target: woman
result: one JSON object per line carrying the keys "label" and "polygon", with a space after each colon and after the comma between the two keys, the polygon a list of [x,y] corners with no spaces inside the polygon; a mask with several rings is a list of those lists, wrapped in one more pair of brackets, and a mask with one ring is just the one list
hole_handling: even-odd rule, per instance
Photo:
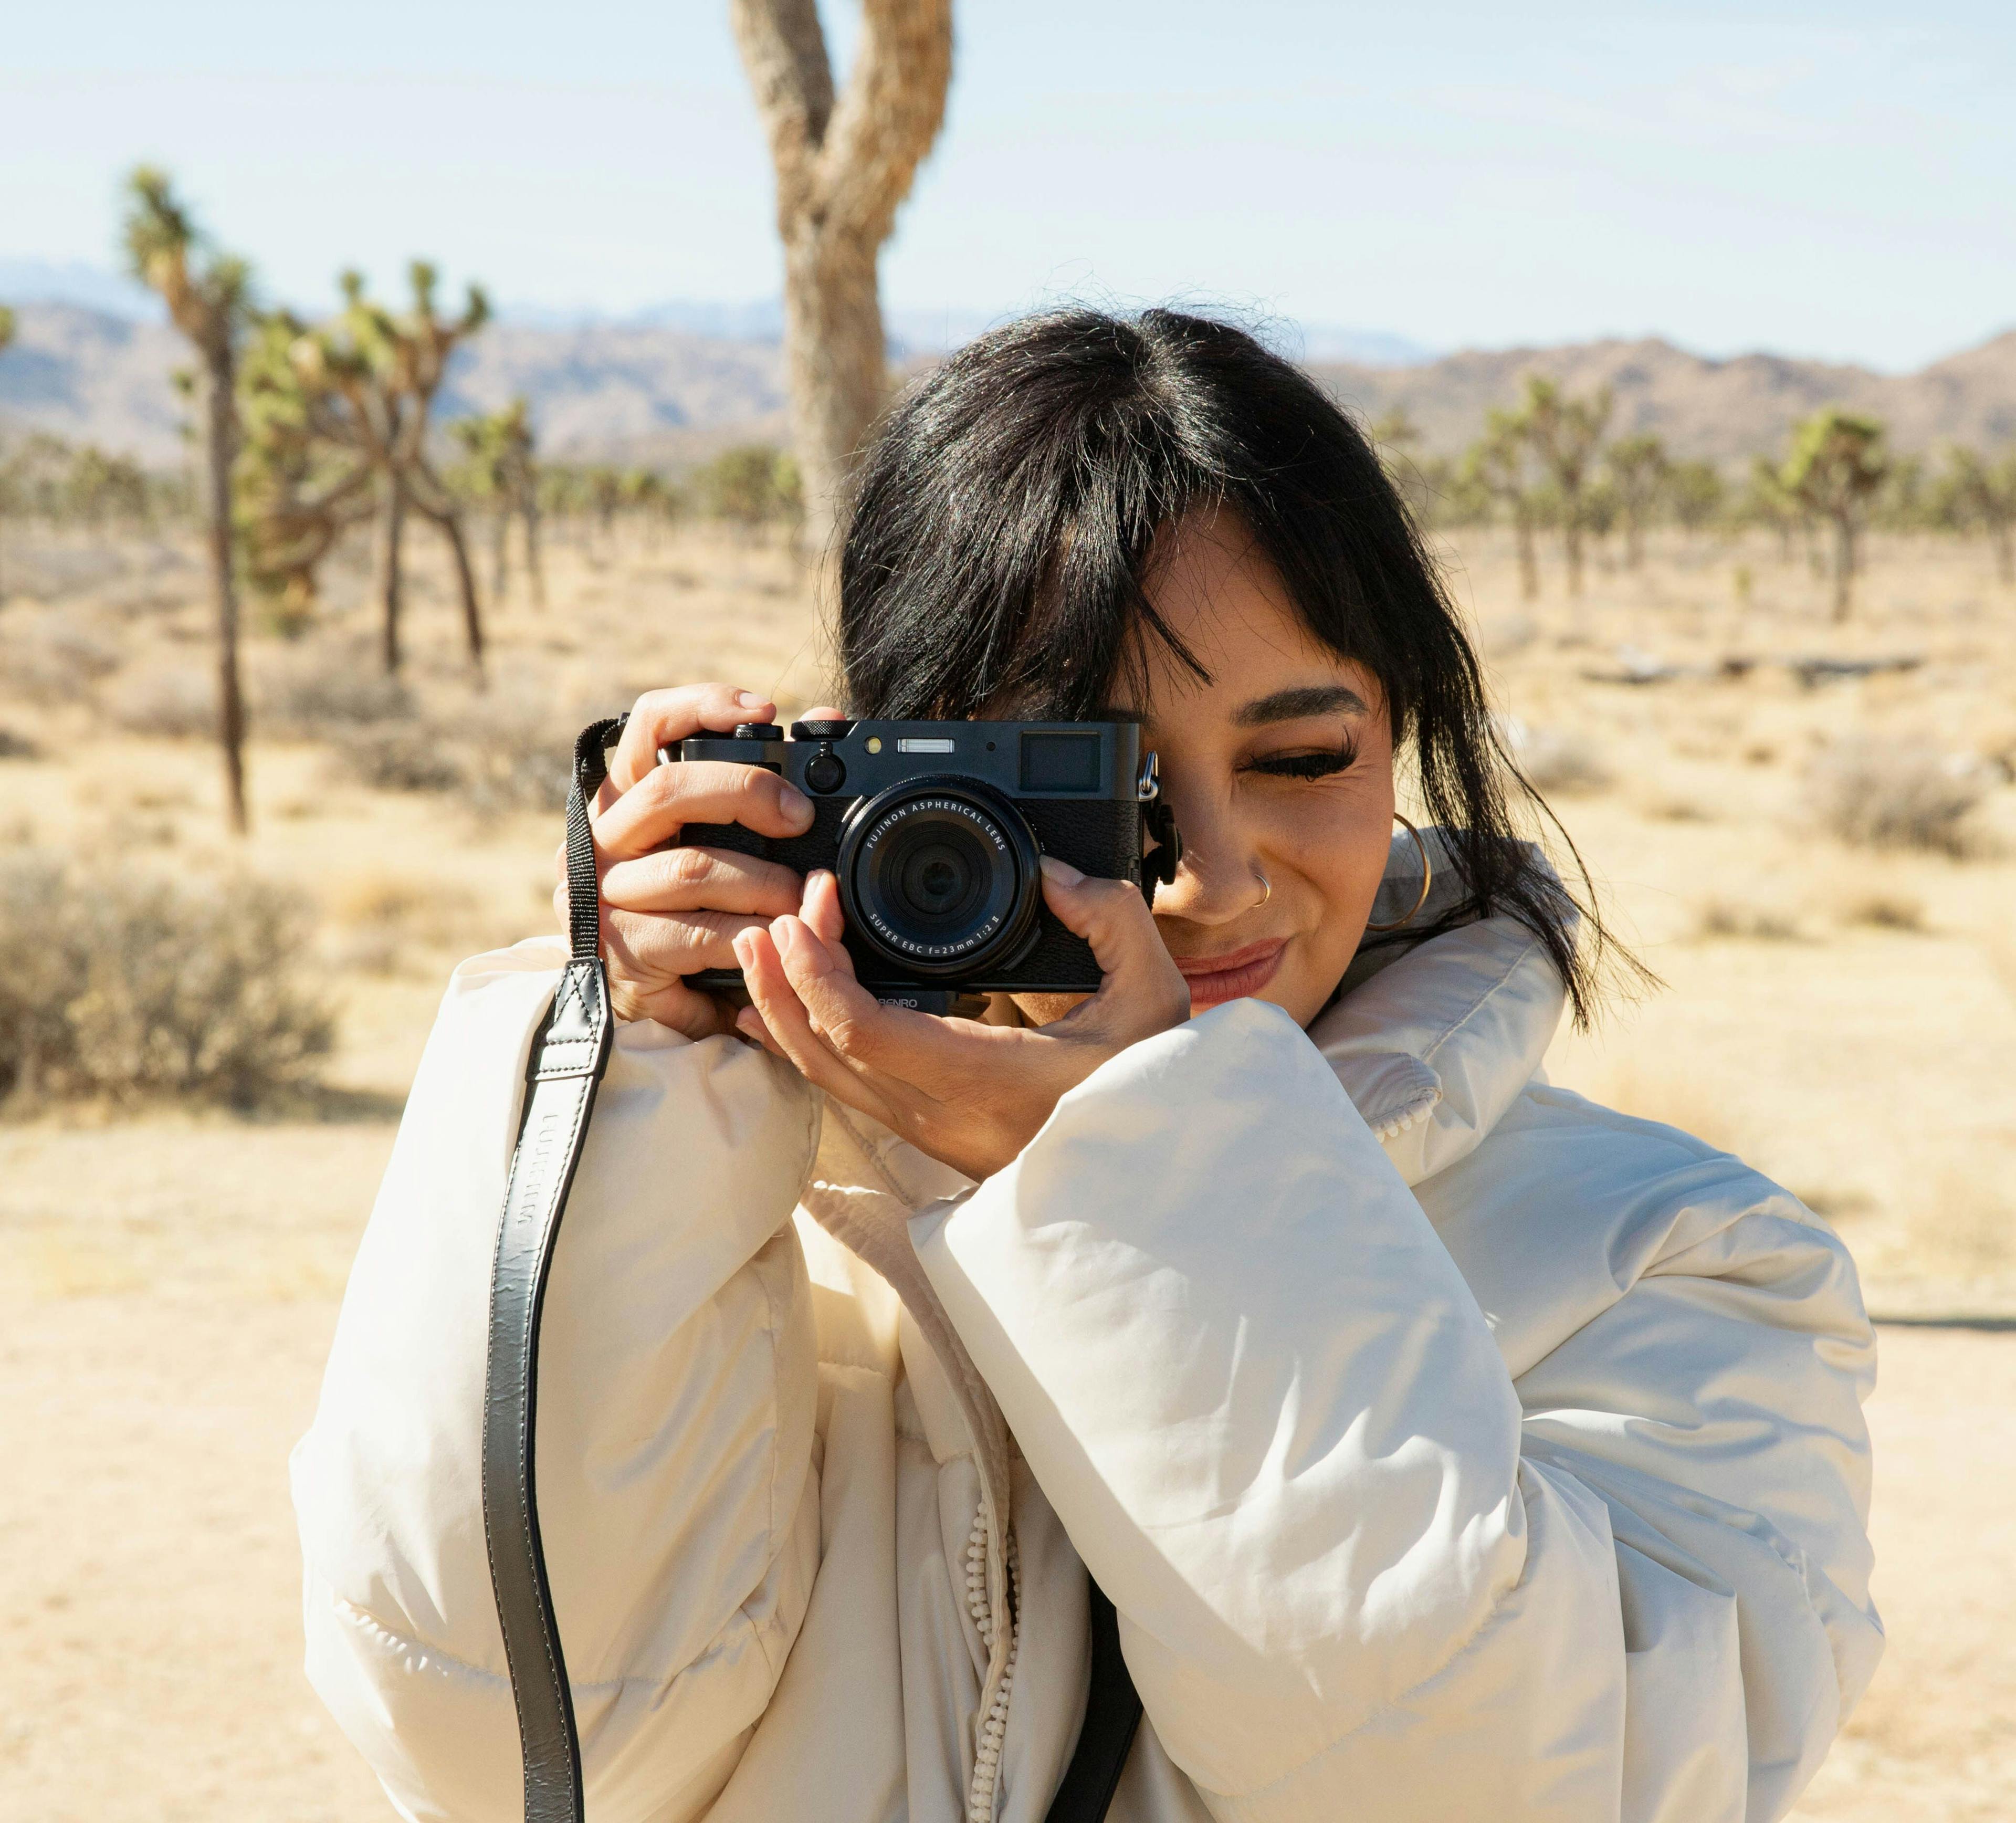
{"label": "woman", "polygon": [[[880,1007],[851,978],[831,878],[666,842],[689,821],[802,830],[810,805],[767,772],[651,760],[659,744],[775,713],[725,686],[646,696],[615,751],[595,830],[618,1036],[557,1252],[544,1321],[538,1482],[545,1540],[581,1731],[592,1818],[1042,1819],[1086,1711],[1090,1583],[1110,1598],[1144,1713],[1108,1814],[1113,1819],[1769,1818],[1788,1809],[1872,1673],[1882,1636],[1867,1594],[1866,1394],[1874,1345],[1846,1253],[1791,1196],[1705,1144],[1548,1086],[1539,1065],[1566,1001],[1585,1017],[1597,992],[1601,934],[1510,826],[1475,661],[1408,518],[1359,434],[1305,377],[1231,327],[1158,312],[1132,322],[1078,312],[1016,325],[964,350],[910,395],[869,454],[843,560],[839,645],[851,712],[877,717],[1138,716],[1186,841],[1181,868],[1156,899],[1046,863],[1047,902],[1093,944],[1105,977],[1096,996],[997,1000],[983,1025]],[[519,1814],[517,1738],[485,1560],[477,1479],[488,1267],[527,1048],[552,993],[560,953],[538,942],[466,963],[449,988],[347,1297],[318,1418],[295,1456],[311,1677],[407,1816],[495,1819]],[[741,967],[754,1003],[738,1014],[681,978]],[[1396,765],[1440,829],[1391,838]]]}

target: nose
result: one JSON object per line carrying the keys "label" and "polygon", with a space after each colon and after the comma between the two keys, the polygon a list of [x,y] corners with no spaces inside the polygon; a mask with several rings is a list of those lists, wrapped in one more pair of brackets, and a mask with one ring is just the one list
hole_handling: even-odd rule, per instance
{"label": "nose", "polygon": [[1154,902],[1154,913],[1201,924],[1226,924],[1253,908],[1261,896],[1258,860],[1252,845],[1223,811],[1178,802],[1172,806],[1183,838],[1183,856],[1173,881],[1157,889]]}

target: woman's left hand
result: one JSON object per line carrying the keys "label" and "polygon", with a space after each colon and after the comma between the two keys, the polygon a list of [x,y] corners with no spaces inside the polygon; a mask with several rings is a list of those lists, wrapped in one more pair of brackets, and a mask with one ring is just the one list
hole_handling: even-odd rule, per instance
{"label": "woman's left hand", "polygon": [[1166,951],[1139,888],[1129,882],[1088,877],[1052,857],[1042,861],[1044,899],[1066,928],[1089,941],[1103,975],[1100,989],[1059,1020],[1038,1028],[998,1026],[934,1016],[881,1003],[855,980],[851,957],[840,941],[844,925],[834,876],[822,871],[808,877],[801,913],[740,934],[734,946],[753,1003],[738,1017],[738,1028],[794,1064],[808,1079],[846,1104],[869,1115],[920,1149],[979,1180],[1012,1162],[1044,1123],[1061,1096],[1128,1046],[1183,1022],[1190,1015],[1189,986]]}

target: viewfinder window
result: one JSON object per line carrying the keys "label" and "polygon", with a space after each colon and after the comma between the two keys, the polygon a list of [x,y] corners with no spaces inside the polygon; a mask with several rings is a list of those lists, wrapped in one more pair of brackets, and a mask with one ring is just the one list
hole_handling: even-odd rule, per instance
{"label": "viewfinder window", "polygon": [[1025,732],[1021,736],[1021,790],[1031,793],[1090,793],[1100,788],[1100,737],[1096,732]]}

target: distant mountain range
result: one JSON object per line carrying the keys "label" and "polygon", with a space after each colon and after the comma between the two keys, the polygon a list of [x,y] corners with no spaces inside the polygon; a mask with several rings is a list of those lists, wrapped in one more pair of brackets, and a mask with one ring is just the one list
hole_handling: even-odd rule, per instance
{"label": "distant mountain range", "polygon": [[[1515,402],[1525,373],[1546,373],[1578,392],[1607,384],[1617,400],[1611,432],[1656,431],[1677,455],[1729,463],[1781,447],[1791,424],[1821,405],[1838,402],[1885,419],[1899,448],[1928,450],[1949,439],[1985,446],[2016,440],[2016,330],[1906,376],[1761,354],[1711,361],[1654,339],[1465,353],[1388,366],[1377,346],[1356,348],[1348,362],[1319,333],[1304,331],[1301,355],[1339,400],[1370,419],[1401,409],[1420,429],[1426,452],[1453,454],[1476,437],[1487,407]],[[782,441],[786,426],[781,357],[773,326],[752,307],[668,305],[653,319],[614,322],[506,316],[477,336],[455,363],[442,404],[445,416],[496,408],[520,394],[531,401],[544,449],[563,459],[684,465],[739,441]],[[38,429],[166,465],[181,459],[183,409],[170,376],[189,359],[185,345],[161,322],[71,302],[23,303],[15,344],[0,354],[0,441]],[[945,314],[905,344],[919,365],[985,325]],[[6,298],[7,266],[0,263],[0,299]]]}
{"label": "distant mountain range", "polygon": [[1608,340],[1564,346],[1460,353],[1419,365],[1393,368],[1316,362],[1312,368],[1336,397],[1370,420],[1404,410],[1429,452],[1452,454],[1476,438],[1487,408],[1516,402],[1528,372],[1553,376],[1574,394],[1608,387],[1615,404],[1609,434],[1656,433],[1678,456],[1726,465],[1781,449],[1792,424],[1829,404],[1870,413],[1885,421],[1897,449],[1928,452],[1949,441],[1985,448],[2016,441],[2016,329],[1906,376],[1882,375],[1860,367],[1759,354],[1711,361],[1657,339]]}

